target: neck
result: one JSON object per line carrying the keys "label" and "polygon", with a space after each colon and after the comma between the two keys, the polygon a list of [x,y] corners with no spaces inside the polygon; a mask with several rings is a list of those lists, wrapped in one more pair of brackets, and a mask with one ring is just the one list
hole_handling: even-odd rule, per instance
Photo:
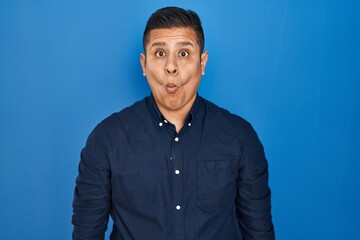
{"label": "neck", "polygon": [[175,125],[176,131],[177,133],[181,130],[184,125],[185,120],[189,113],[195,101],[196,97],[196,95],[193,100],[188,103],[184,106],[179,109],[174,110],[165,108],[159,104],[157,104],[160,111],[166,119],[170,122]]}
{"label": "neck", "polygon": [[162,111],[160,110],[163,114],[165,118],[173,124],[175,125],[176,130],[177,134],[182,128],[184,124],[186,117],[188,114],[188,112],[180,113],[172,111]]}

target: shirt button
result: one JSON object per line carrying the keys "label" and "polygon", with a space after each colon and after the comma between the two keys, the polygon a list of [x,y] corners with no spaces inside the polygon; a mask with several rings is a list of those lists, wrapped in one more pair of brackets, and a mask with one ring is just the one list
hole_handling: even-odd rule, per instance
{"label": "shirt button", "polygon": [[165,119],[164,122],[167,123],[169,122]]}
{"label": "shirt button", "polygon": [[179,175],[180,173],[180,171],[176,169],[175,172],[176,175]]}
{"label": "shirt button", "polygon": [[191,123],[188,123],[189,128],[191,125]]}
{"label": "shirt button", "polygon": [[177,137],[176,136],[174,140],[176,141],[174,142],[177,142],[179,141],[179,138]]}
{"label": "shirt button", "polygon": [[162,127],[163,125],[162,121],[161,123],[160,121],[159,126]]}
{"label": "shirt button", "polygon": [[176,207],[176,210],[180,210],[181,208],[180,204],[179,206],[178,204]]}

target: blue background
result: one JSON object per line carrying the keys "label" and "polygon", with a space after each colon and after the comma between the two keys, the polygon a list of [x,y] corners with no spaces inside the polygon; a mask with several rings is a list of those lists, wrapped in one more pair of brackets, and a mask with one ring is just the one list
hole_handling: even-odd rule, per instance
{"label": "blue background", "polygon": [[207,69],[199,90],[201,95],[250,121],[257,131],[265,146],[270,168],[270,182],[273,194],[273,216],[278,240],[327,239],[360,239],[360,156],[360,1],[345,0],[289,1],[285,0],[271,1],[246,0],[236,1],[104,1],[0,0],[0,239],[71,239],[72,199],[80,152],[88,135],[97,123],[113,112],[122,109],[150,93],[139,64],[139,55],[142,50],[142,33],[147,19],[151,13],[160,7],[174,5],[196,10],[202,18],[209,58]]}

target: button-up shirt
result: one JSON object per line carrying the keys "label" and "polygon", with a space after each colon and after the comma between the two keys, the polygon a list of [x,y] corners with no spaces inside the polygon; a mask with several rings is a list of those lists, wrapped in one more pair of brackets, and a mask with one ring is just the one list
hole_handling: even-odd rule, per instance
{"label": "button-up shirt", "polygon": [[262,145],[250,124],[242,118],[231,113],[198,96],[180,131],[176,132],[175,126],[165,118],[158,109],[152,95],[109,117],[95,127],[82,151],[74,197],[72,221],[74,225],[73,239],[103,239],[110,214],[113,220],[111,239],[162,240],[188,240],[275,239],[271,215],[270,192],[268,185],[268,166]]}

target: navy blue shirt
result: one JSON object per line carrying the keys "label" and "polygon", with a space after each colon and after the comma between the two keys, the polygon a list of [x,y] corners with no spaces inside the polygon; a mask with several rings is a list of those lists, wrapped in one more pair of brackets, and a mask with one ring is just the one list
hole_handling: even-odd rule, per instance
{"label": "navy blue shirt", "polygon": [[73,239],[104,239],[110,213],[114,223],[110,239],[162,240],[177,239],[195,240],[268,239],[275,239],[271,215],[270,192],[268,185],[268,166],[261,143],[251,125],[243,119],[225,110],[198,96],[181,130],[177,133],[174,125],[165,119],[158,109],[152,95],[119,112],[112,115],[100,123],[89,136],[85,147],[82,151],[73,204]]}

